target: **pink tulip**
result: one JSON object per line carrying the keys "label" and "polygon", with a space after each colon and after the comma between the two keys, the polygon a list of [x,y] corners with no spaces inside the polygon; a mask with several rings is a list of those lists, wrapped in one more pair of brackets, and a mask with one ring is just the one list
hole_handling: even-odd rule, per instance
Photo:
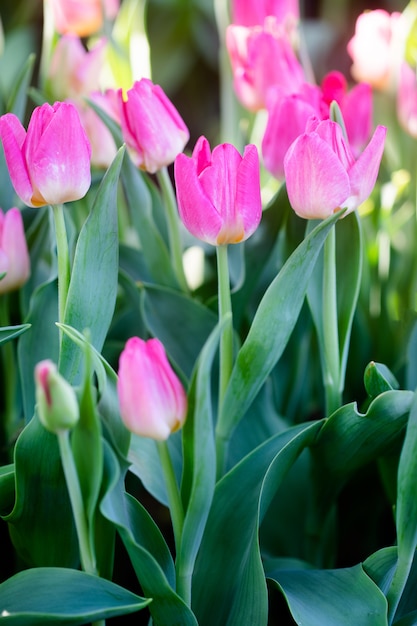
{"label": "pink tulip", "polygon": [[230,58],[234,79],[234,86],[237,96],[241,102],[248,110],[256,111],[265,107],[268,89],[272,86],[278,85],[287,93],[297,92],[305,82],[304,72],[293,50],[289,38],[279,29],[275,18],[267,18],[263,26],[256,26],[249,28],[232,24],[226,30],[226,44]]}
{"label": "pink tulip", "polygon": [[277,18],[280,23],[284,24],[288,22],[296,22],[299,18],[299,4],[298,0],[232,0],[231,8],[232,18],[232,23],[247,26],[259,25],[264,23],[264,19],[269,16],[273,16]]}
{"label": "pink tulip", "polygon": [[399,12],[390,13],[381,9],[361,13],[356,22],[355,34],[348,44],[347,49],[353,63],[351,70],[353,77],[359,82],[367,82],[377,89],[385,90],[390,88],[394,77],[394,68],[397,61],[397,44],[401,37],[401,16]]}
{"label": "pink tulip", "polygon": [[181,154],[176,159],[174,169],[177,192],[179,214],[186,228],[196,237],[213,245],[218,245],[241,242],[251,236],[259,224],[262,212],[260,192],[260,177],[258,152],[254,145],[246,146],[243,158],[232,144],[219,144],[211,153],[209,143],[205,137],[199,137],[191,157]]}
{"label": "pink tulip", "polygon": [[124,423],[130,431],[141,436],[159,440],[166,440],[171,433],[181,428],[185,420],[187,411],[187,399],[183,386],[171,367],[168,360],[163,346],[157,338],[146,341],[134,336],[128,340],[120,356],[118,378],[118,392],[121,416]]}
{"label": "pink tulip", "polygon": [[0,274],[7,273],[0,281],[0,294],[6,293],[15,290],[24,284],[30,276],[30,262],[21,213],[17,208],[13,208],[4,213],[0,209]]}
{"label": "pink tulip", "polygon": [[172,163],[177,155],[182,152],[189,138],[189,132],[178,112],[160,86],[153,84],[151,80],[142,77],[127,93],[127,101],[123,97],[122,90],[119,91],[119,97],[121,113],[121,125],[123,136],[132,159],[135,164],[142,169],[152,173]]}
{"label": "pink tulip", "polygon": [[416,70],[411,68],[406,62],[402,62],[400,72],[399,85],[397,97],[397,112],[399,121],[404,130],[413,137],[417,138],[417,85]]}
{"label": "pink tulip", "polygon": [[294,140],[305,131],[307,121],[313,116],[320,116],[322,100],[321,92],[318,87],[305,83],[303,88],[299,93],[287,94],[279,87],[274,87],[270,89],[267,102],[268,119],[262,142],[262,152],[265,168],[275,177],[281,180],[284,176],[284,158],[287,151]]}
{"label": "pink tulip", "polygon": [[340,72],[332,71],[324,77],[321,84],[323,101],[328,107],[333,100],[338,103],[343,117],[347,135],[349,142],[355,156],[358,156],[370,138],[372,127],[373,108],[372,103],[372,91],[371,86],[367,83],[361,83],[356,85],[349,91],[346,79]]}
{"label": "pink tulip", "polygon": [[386,127],[378,126],[370,142],[356,161],[353,155],[351,149],[344,137],[340,126],[333,121],[312,119],[307,125],[306,132],[297,138],[288,150],[284,160],[284,167],[288,196],[293,209],[301,217],[308,219],[324,219],[342,208],[346,208],[348,213],[352,211],[368,198],[375,184],[384,147]]}
{"label": "pink tulip", "polygon": [[[78,108],[81,121],[89,139],[92,148],[91,161],[92,165],[101,168],[108,168],[112,162],[117,152],[117,147],[114,139],[108,128],[95,111],[89,105]],[[118,124],[120,124],[118,92],[109,88],[105,93],[98,92],[94,92],[89,95],[89,99],[101,108],[112,119]]]}
{"label": "pink tulip", "polygon": [[85,195],[91,183],[90,164],[91,148],[76,109],[72,104],[57,102],[53,105],[45,104],[36,108],[32,113],[27,132],[15,115],[9,113],[0,117],[0,135],[11,180],[17,194],[27,206],[37,207],[49,204],[58,204],[79,199]]}
{"label": "pink tulip", "polygon": [[115,18],[119,9],[120,0],[48,0],[52,11],[54,25],[57,32],[61,34],[72,34],[84,37],[94,34],[101,30],[103,26],[104,18],[111,19]]}

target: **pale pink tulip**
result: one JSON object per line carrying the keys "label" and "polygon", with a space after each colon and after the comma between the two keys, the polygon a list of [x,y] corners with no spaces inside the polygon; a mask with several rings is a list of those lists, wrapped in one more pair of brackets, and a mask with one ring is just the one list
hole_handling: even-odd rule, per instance
{"label": "pale pink tulip", "polygon": [[104,16],[108,19],[114,19],[119,9],[120,0],[48,0],[56,31],[61,34],[72,34],[84,37],[97,33],[102,29],[104,21]]}
{"label": "pale pink tulip", "polygon": [[377,127],[370,142],[356,161],[350,147],[344,137],[340,126],[333,121],[312,119],[307,125],[306,132],[297,138],[288,150],[284,160],[285,177],[288,195],[292,207],[299,216],[308,219],[324,219],[342,208],[346,208],[348,213],[355,209],[368,198],[376,182],[385,142],[386,128],[382,126]]}
{"label": "pale pink tulip", "polygon": [[5,114],[0,119],[0,135],[11,180],[17,194],[26,205],[36,207],[48,204],[58,204],[79,199],[85,195],[89,188],[91,181],[90,164],[91,148],[75,106],[69,103],[56,102],[53,106],[46,104],[36,108],[32,113],[27,132],[14,114]]}
{"label": "pale pink tulip", "polygon": [[353,77],[359,82],[367,82],[377,89],[384,90],[390,89],[395,78],[395,68],[398,61],[398,44],[401,39],[401,14],[397,12],[389,13],[381,8],[373,11],[366,11],[359,16],[356,22],[355,34],[348,44],[347,49],[353,63],[351,70]]}
{"label": "pale pink tulip", "polygon": [[127,101],[123,97],[122,90],[119,90],[120,111],[122,133],[132,160],[138,167],[149,172],[154,173],[163,167],[172,163],[177,155],[182,152],[189,138],[189,131],[177,110],[159,85],[153,84],[151,80],[142,77],[127,93]]}
{"label": "pale pink tulip", "polygon": [[177,157],[174,167],[179,213],[186,228],[196,237],[213,245],[218,245],[242,242],[253,234],[260,222],[262,211],[260,192],[260,177],[258,152],[254,145],[246,146],[243,157],[232,144],[222,144],[215,147],[212,153],[206,137],[200,137],[196,144],[191,158],[182,153]]}
{"label": "pale pink tulip", "polygon": [[21,213],[17,208],[13,208],[4,213],[0,209],[0,275],[6,273],[6,274],[0,281],[0,295],[17,289],[25,283],[30,275],[30,262]]}
{"label": "pale pink tulip", "polygon": [[[91,161],[92,165],[101,168],[107,168],[112,162],[117,152],[117,147],[114,139],[110,131],[95,111],[89,106],[78,107],[81,121],[89,139],[92,148]],[[119,104],[118,95],[117,91],[109,89],[103,93],[99,92],[94,92],[89,95],[89,100],[100,107],[113,120],[120,125]]]}
{"label": "pale pink tulip", "polygon": [[270,87],[278,85],[287,93],[297,92],[305,82],[304,72],[293,50],[289,39],[278,27],[275,18],[267,18],[263,26],[245,27],[232,24],[226,30],[226,43],[231,63],[234,80],[234,88],[237,96],[241,102],[248,110],[256,111],[266,106],[267,93]]}
{"label": "pale pink tulip", "polygon": [[117,388],[118,392],[121,417],[128,430],[138,435],[158,440],[166,440],[171,433],[181,428],[185,420],[187,411],[187,399],[183,386],[171,367],[162,344],[157,338],[146,341],[134,336],[128,340],[120,356]]}
{"label": "pale pink tulip", "polygon": [[404,130],[413,137],[417,138],[417,85],[416,70],[411,68],[405,61],[401,66],[397,99],[397,112],[399,121]]}
{"label": "pale pink tulip", "polygon": [[259,25],[264,23],[264,19],[269,16],[275,16],[280,23],[285,24],[289,22],[296,22],[299,18],[299,0],[232,0],[231,7],[232,23],[247,26]]}

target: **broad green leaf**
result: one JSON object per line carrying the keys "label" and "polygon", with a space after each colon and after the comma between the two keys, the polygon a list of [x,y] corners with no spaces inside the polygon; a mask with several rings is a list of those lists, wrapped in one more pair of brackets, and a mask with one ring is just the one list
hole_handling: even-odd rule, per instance
{"label": "broad green leaf", "polygon": [[22,325],[4,327],[0,328],[0,344],[2,344],[13,339],[17,337],[28,330],[31,326],[31,324],[20,324]]}
{"label": "broad green leaf", "polygon": [[164,624],[164,626],[197,626],[196,620],[192,612],[174,590],[175,582],[175,568],[168,548],[160,531],[144,507],[134,498],[128,494],[124,493],[124,481],[115,457],[107,445],[105,451],[105,487],[106,491],[101,504],[101,510],[104,516],[115,525],[126,549],[144,594],[154,600],[149,607],[155,624]]}
{"label": "broad green leaf", "polygon": [[15,499],[15,481],[14,464],[11,464],[0,467],[0,516],[9,514],[12,509]]}
{"label": "broad green leaf", "polygon": [[181,293],[161,287],[148,285],[142,287],[142,308],[145,321],[151,334],[159,339],[164,345],[172,361],[189,380],[198,356],[207,338],[215,326],[218,317],[211,311],[195,300]]}
{"label": "broad green leaf", "polygon": [[0,621],[5,626],[52,625],[77,626],[117,616],[133,613],[146,607],[152,601],[143,598],[107,580],[73,569],[46,567],[26,570],[15,575],[0,585],[0,605],[2,610]]}
{"label": "broad green leaf", "polygon": [[35,62],[35,54],[30,54],[23,67],[18,74],[13,85],[12,93],[11,91],[7,105],[7,110],[13,113],[23,122],[27,105],[27,93],[29,85],[31,81]]}
{"label": "broad green leaf", "polygon": [[46,431],[35,415],[19,436],[15,448],[15,479],[16,497],[13,510],[2,518],[9,524],[10,533],[17,552],[28,566],[52,566],[77,567],[79,561],[77,540],[71,510],[61,463],[56,436]]}
{"label": "broad green leaf", "polygon": [[196,562],[193,578],[192,606],[200,625],[224,624],[230,626],[239,626],[246,624],[267,625],[268,609],[266,582],[259,549],[258,534],[259,525],[280,483],[303,449],[311,444],[323,422],[314,422],[289,429],[271,438],[248,455],[217,483],[209,516]]}
{"label": "broad green leaf", "polygon": [[189,412],[183,430],[183,444],[184,462],[182,491],[185,513],[179,558],[178,575],[187,580],[187,586],[191,584],[191,578],[195,561],[209,512],[214,491],[216,475],[216,458],[211,397],[211,372],[213,360],[217,349],[221,330],[219,326],[211,333],[202,351],[197,364],[192,386],[188,397],[189,403]]}
{"label": "broad green leaf", "polygon": [[349,568],[330,570],[276,570],[274,580],[284,594],[296,623],[305,626],[322,626],[326,625],[349,626],[388,626],[387,617],[387,603],[385,597],[377,586],[366,574],[360,565]]}
{"label": "broad green leaf", "polygon": [[54,280],[43,284],[33,293],[28,316],[26,320],[31,326],[30,330],[19,337],[18,346],[18,358],[22,392],[24,415],[27,423],[34,415],[35,397],[34,367],[42,359],[50,359],[56,363],[58,359],[58,344],[59,336],[55,324],[58,317],[57,292],[57,284]]}
{"label": "broad green leaf", "polygon": [[219,421],[219,430],[227,438],[249,407],[284,350],[295,325],[303,303],[308,284],[315,262],[329,230],[338,218],[336,214],[315,228],[313,232],[298,246],[267,290],[259,306],[248,335],[238,354],[227,390]]}
{"label": "broad green leaf", "polygon": [[[118,254],[117,187],[124,150],[120,149],[99,188],[91,211],[79,235],[75,253],[65,313],[65,323],[81,331],[89,329],[92,344],[99,351],[101,350],[111,322],[116,301],[118,278]],[[77,347],[69,338],[64,336],[60,357],[60,372],[72,383],[80,381],[80,362],[82,354]]]}
{"label": "broad green leaf", "polygon": [[151,195],[143,179],[142,173],[137,170],[128,155],[125,155],[122,170],[122,182],[130,212],[132,222],[137,232],[143,254],[151,276],[154,282],[166,286],[177,288],[177,282],[167,247],[155,224],[152,214],[152,200]]}

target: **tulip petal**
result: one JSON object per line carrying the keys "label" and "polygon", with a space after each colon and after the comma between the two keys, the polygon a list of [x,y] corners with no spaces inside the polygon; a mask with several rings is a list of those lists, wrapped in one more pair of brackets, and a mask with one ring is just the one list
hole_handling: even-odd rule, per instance
{"label": "tulip petal", "polygon": [[79,118],[78,113],[73,105],[68,103],[57,103],[54,107],[54,113],[51,117],[49,111],[38,111],[38,124],[29,124],[27,140],[28,145],[27,160],[30,154],[30,173],[34,191],[33,203],[37,201],[41,204],[57,204],[79,199],[85,195],[91,184],[90,164],[91,148]]}
{"label": "tulip petal", "polygon": [[2,141],[6,161],[10,176],[14,189],[23,202],[29,206],[34,206],[31,202],[33,191],[32,186],[26,164],[22,151],[22,146],[26,137],[26,132],[19,120],[14,114],[9,113],[4,115],[0,118],[0,136]]}
{"label": "tulip petal", "polygon": [[29,256],[21,213],[17,208],[12,208],[3,216],[3,224],[1,236],[1,248],[3,253],[7,256],[8,264],[7,275],[0,283],[0,293],[4,293],[16,289],[25,283],[30,274],[30,263]]}
{"label": "tulip petal", "polygon": [[313,132],[299,136],[288,150],[284,160],[284,168],[288,195],[291,205],[296,213],[301,217],[309,219],[324,219],[338,209],[350,194],[350,185],[347,173],[334,151],[317,133]]}
{"label": "tulip petal", "polygon": [[373,189],[378,175],[380,163],[383,155],[385,139],[387,130],[384,126],[379,125],[376,129],[368,145],[348,172],[351,188],[351,194],[354,198],[357,207],[368,198]]}
{"label": "tulip petal", "polygon": [[257,148],[253,145],[249,145],[245,147],[243,158],[239,166],[237,174],[236,195],[236,208],[237,212],[241,217],[243,222],[244,236],[244,240],[251,236],[258,226],[262,215],[262,206],[260,190],[260,175],[259,158]]}
{"label": "tulip petal", "polygon": [[181,153],[177,156],[174,166],[174,172],[176,184],[178,205],[179,212],[181,219],[186,227],[195,237],[216,246],[218,234],[223,224],[223,220],[201,186],[198,176],[194,159],[187,156]]}

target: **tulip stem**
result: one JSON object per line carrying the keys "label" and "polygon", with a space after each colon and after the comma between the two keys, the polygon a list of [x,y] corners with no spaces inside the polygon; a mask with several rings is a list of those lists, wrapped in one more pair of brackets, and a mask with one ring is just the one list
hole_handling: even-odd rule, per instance
{"label": "tulip stem", "polygon": [[330,231],[324,244],[323,292],[323,340],[324,344],[323,365],[323,371],[326,402],[326,416],[332,414],[341,404],[340,377],[340,363],[337,306],[336,265],[336,236],[334,226]]}
{"label": "tulip stem", "polygon": [[59,318],[59,322],[63,324],[70,277],[70,269],[69,256],[68,241],[65,223],[63,205],[59,204],[60,205],[52,205],[52,208],[54,217],[57,252],[58,274],[58,296]]}
{"label": "tulip stem", "polygon": [[[4,420],[1,426],[0,443],[1,449],[8,450],[17,426],[18,415],[16,409],[16,392],[17,378],[15,349],[13,342],[7,341],[2,346],[1,351],[3,368],[3,380],[4,384],[3,389],[4,415]],[[0,297],[0,326],[5,329],[10,325],[9,306],[9,294],[4,293]]]}
{"label": "tulip stem", "polygon": [[[216,247],[217,257],[218,283],[218,295],[219,319],[221,322],[228,318],[224,325],[220,340],[220,361],[219,384],[218,413],[218,436],[221,430],[220,418],[224,399],[231,374],[233,365],[233,329],[232,312],[227,245],[221,245]],[[226,458],[226,451],[228,438],[223,435],[216,438],[217,465],[217,474],[219,478],[223,474]]]}
{"label": "tulip stem", "polygon": [[177,559],[177,564],[180,551],[181,540],[184,518],[184,512],[178,485],[173,466],[171,457],[168,446],[167,441],[157,441],[157,447],[163,471],[167,492],[168,500],[172,523]]}
{"label": "tulip stem", "polygon": [[170,246],[171,259],[179,285],[185,292],[189,291],[185,275],[183,263],[183,252],[179,227],[180,223],[178,212],[177,204],[171,180],[167,168],[163,167],[157,173],[157,177],[162,193],[166,210],[168,226],[168,231]]}
{"label": "tulip stem", "polygon": [[88,529],[81,489],[71,447],[69,436],[69,430],[61,430],[57,434],[61,459],[72,509],[79,545],[80,557],[82,569],[88,573],[97,575],[95,559],[93,552],[90,545]]}

